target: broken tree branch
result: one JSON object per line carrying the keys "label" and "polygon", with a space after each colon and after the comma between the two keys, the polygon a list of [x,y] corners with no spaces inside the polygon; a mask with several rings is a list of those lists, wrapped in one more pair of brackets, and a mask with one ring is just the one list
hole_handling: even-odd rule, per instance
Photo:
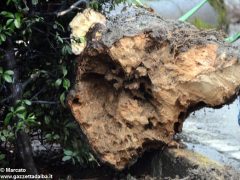
{"label": "broken tree branch", "polygon": [[72,51],[78,55],[78,70],[74,90],[68,95],[68,104],[75,118],[79,123],[83,132],[88,139],[91,147],[99,159],[120,170],[133,163],[147,149],[160,147],[174,144],[173,139],[174,135],[181,131],[185,119],[192,110],[205,106],[215,107],[227,103],[236,96],[240,86],[240,54],[238,49],[225,42],[223,34],[215,31],[202,31],[187,23],[163,19],[158,15],[141,8],[132,7],[124,13],[106,19],[103,15],[88,9],[76,16],[70,24],[72,31],[71,37],[79,38],[86,35],[86,43],[72,42]]}
{"label": "broken tree branch", "polygon": [[78,1],[73,4],[67,9],[63,11],[57,13],[57,17],[62,16],[63,16],[68,13],[77,8],[80,4],[85,3],[86,5],[89,4],[89,0],[80,0]]}

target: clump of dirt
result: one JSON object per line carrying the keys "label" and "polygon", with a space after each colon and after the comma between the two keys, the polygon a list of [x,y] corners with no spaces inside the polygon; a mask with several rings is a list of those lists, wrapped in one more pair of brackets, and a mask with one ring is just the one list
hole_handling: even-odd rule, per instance
{"label": "clump of dirt", "polygon": [[75,86],[68,96],[68,104],[93,150],[101,161],[105,162],[120,170],[133,163],[146,149],[160,147],[164,144],[173,144],[173,136],[181,130],[183,122],[189,112],[189,108],[197,107],[199,103],[214,107],[225,103],[238,92],[240,84],[240,55],[238,49],[224,43],[223,34],[215,31],[201,31],[187,23],[163,19],[158,15],[141,8],[132,8],[124,13],[107,19],[106,23],[92,25],[86,36],[86,47],[77,59],[78,63]]}

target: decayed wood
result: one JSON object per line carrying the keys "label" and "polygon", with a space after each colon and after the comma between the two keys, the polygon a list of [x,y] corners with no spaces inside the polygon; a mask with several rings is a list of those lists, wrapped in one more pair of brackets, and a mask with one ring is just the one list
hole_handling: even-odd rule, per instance
{"label": "decayed wood", "polygon": [[174,134],[181,131],[183,121],[192,109],[202,105],[214,107],[228,102],[238,91],[240,83],[240,55],[238,49],[224,43],[223,34],[215,31],[200,31],[188,23],[166,20],[155,14],[144,9],[136,8],[130,8],[120,15],[106,19],[100,14],[88,9],[74,18],[70,25],[72,29],[72,36],[76,39],[86,35],[86,43],[73,42],[73,52],[79,55],[75,87],[68,96],[68,103],[74,116],[79,123],[92,148],[101,160],[120,170],[133,162],[147,149],[160,147],[164,144],[168,145],[172,143]]}

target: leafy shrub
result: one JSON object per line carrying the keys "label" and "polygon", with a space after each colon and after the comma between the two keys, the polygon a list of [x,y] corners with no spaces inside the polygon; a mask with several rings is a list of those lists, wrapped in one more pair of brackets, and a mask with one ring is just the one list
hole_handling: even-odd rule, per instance
{"label": "leafy shrub", "polygon": [[[40,141],[43,147],[48,147],[50,151],[55,144],[59,144],[63,150],[62,157],[62,161],[70,161],[74,164],[78,164],[83,165],[89,162],[96,162],[94,158],[82,141],[79,126],[74,120],[65,103],[66,96],[74,80],[75,68],[76,63],[71,51],[68,24],[75,14],[88,6],[100,11],[103,3],[107,1],[84,1],[68,13],[58,17],[59,12],[69,8],[75,2],[64,0],[43,1],[35,0],[26,1],[18,0],[2,0],[0,3],[0,100],[0,162],[10,162],[12,166],[21,159],[24,166],[26,156],[32,156],[32,152],[27,152],[22,159],[18,157],[19,152],[30,147],[31,141],[36,140]],[[24,139],[24,147],[20,142],[21,138]],[[115,1],[110,1],[110,4],[114,5]],[[123,0],[116,0],[117,4]]]}

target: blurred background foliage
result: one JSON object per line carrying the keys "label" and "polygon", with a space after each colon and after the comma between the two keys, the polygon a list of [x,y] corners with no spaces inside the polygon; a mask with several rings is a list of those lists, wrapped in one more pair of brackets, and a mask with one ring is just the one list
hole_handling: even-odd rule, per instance
{"label": "blurred background foliage", "polygon": [[221,29],[222,29],[226,30],[228,22],[227,17],[227,13],[226,8],[224,4],[224,0],[208,0],[210,4],[211,4],[218,14],[218,27],[216,28]]}

